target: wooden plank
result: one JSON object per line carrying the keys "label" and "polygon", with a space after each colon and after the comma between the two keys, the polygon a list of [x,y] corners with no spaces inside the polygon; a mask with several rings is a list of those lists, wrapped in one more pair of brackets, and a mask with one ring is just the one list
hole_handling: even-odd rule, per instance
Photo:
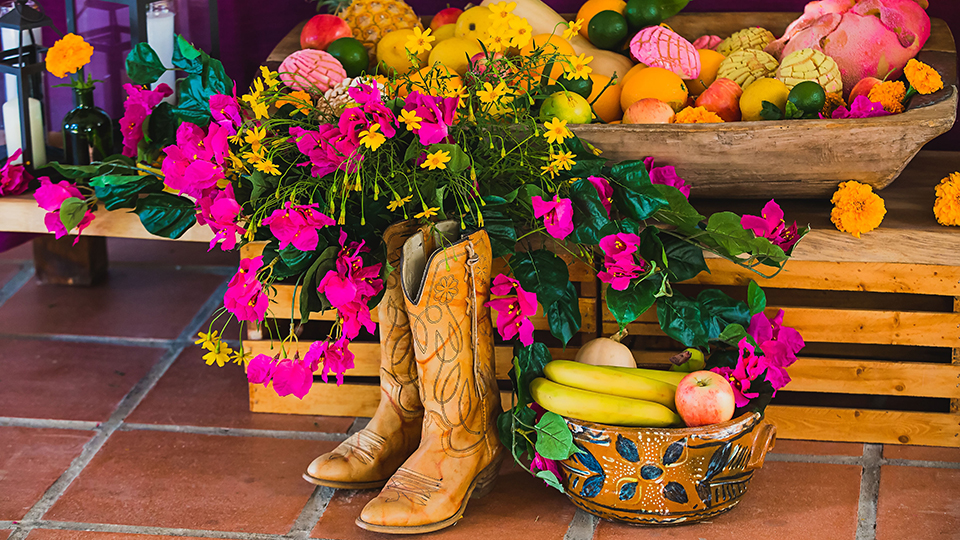
{"label": "wooden plank", "polygon": [[[951,361],[953,366],[956,367],[960,366],[960,347],[954,347],[951,352]],[[960,414],[960,399],[951,399],[950,404],[950,412],[956,414]],[[960,312],[960,296],[954,297],[954,312]],[[960,381],[956,386],[960,387]]]}
{"label": "wooden plank", "polygon": [[902,293],[950,296],[960,295],[960,266],[902,264],[886,263],[852,263],[790,260],[780,274],[770,279],[764,279],[753,272],[725,259],[711,258],[706,260],[709,272],[703,272],[685,283],[719,286],[731,285],[746,286],[750,280],[756,281],[764,288],[779,288]]}
{"label": "wooden plank", "polygon": [[32,244],[37,279],[44,284],[79,286],[90,286],[100,282],[107,277],[108,264],[106,238],[97,236],[63,237],[58,239],[49,234],[35,238]]}
{"label": "wooden plank", "polygon": [[[49,232],[43,222],[46,211],[38,207],[32,195],[20,195],[12,197],[4,197],[0,203],[0,231],[43,233]],[[156,240],[160,238],[147,232],[135,213],[124,211],[108,211],[101,206],[95,214],[95,218],[83,232],[84,236],[97,236],[127,238],[150,239]],[[178,241],[208,242],[214,237],[209,227],[193,226]]]}
{"label": "wooden plank", "polygon": [[[355,367],[347,372],[347,376],[366,377],[379,376],[380,356],[380,343],[360,342],[352,342],[349,347],[355,356],[354,362]],[[495,346],[496,377],[500,380],[509,380],[508,373],[512,366],[513,354],[513,346]],[[267,340],[261,341],[244,341],[244,347],[254,355],[265,354],[272,357],[281,352],[279,341],[271,342]],[[283,349],[288,359],[298,352],[302,358],[307,352],[313,341],[301,341],[291,344],[285,344]],[[562,359],[573,360],[579,348],[575,347],[569,347],[565,349],[559,348],[549,349],[553,359]]]}
{"label": "wooden plank", "polygon": [[932,413],[853,409],[827,408],[772,405],[766,408],[765,415],[776,424],[778,438],[830,441],[861,442],[884,444],[904,444],[953,447],[960,447],[960,415],[944,413]]}
{"label": "wooden plank", "polygon": [[[960,346],[960,313],[936,313],[831,309],[791,307],[785,309],[784,324],[796,328],[803,336],[805,341],[816,342],[882,344],[887,345],[908,345],[955,348]],[[629,333],[635,335],[664,335],[658,324],[655,308],[651,308],[640,317],[637,322],[626,326]],[[614,333],[619,329],[608,310],[604,309],[602,331],[605,336]],[[779,308],[771,307],[766,310],[768,316],[774,316]]]}
{"label": "wooden plank", "polygon": [[[378,385],[347,384],[337,387],[335,383],[314,382],[313,389],[301,400],[291,395],[279,397],[272,388],[266,388],[261,385],[250,385],[250,406],[252,412],[288,414],[315,415],[346,417],[372,417],[379,403],[381,393]],[[501,406],[508,407],[511,402],[511,392],[501,392]]]}

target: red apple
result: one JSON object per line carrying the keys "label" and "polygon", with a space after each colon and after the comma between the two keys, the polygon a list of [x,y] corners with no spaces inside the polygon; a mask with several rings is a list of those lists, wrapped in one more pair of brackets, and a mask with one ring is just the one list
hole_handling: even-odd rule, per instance
{"label": "red apple", "polygon": [[697,99],[695,103],[696,107],[703,107],[709,111],[714,112],[726,122],[736,122],[741,120],[741,113],[739,103],[740,98],[743,92],[740,86],[730,79],[720,78],[713,82]]}
{"label": "red apple", "polygon": [[645,98],[637,101],[630,105],[624,113],[622,124],[643,124],[666,123],[672,123],[675,115],[673,108],[668,104],[658,99],[652,98]]}
{"label": "red apple", "polygon": [[862,95],[867,97],[872,88],[878,84],[879,84],[883,81],[873,77],[866,77],[857,83],[850,92],[848,102],[852,104],[856,97]]}
{"label": "red apple", "polygon": [[435,31],[441,26],[454,23],[463,12],[462,8],[448,7],[438,12],[431,21],[430,25],[430,29]]}
{"label": "red apple", "polygon": [[320,14],[311,18],[305,25],[301,32],[300,41],[300,45],[302,49],[312,49],[325,50],[329,44],[338,39],[345,37],[353,37],[352,31],[345,20],[337,16],[328,14]]}
{"label": "red apple", "polygon": [[734,391],[729,382],[720,374],[709,371],[697,371],[686,376],[678,383],[675,400],[678,412],[688,427],[693,427],[721,423],[729,420],[733,417],[736,407]]}

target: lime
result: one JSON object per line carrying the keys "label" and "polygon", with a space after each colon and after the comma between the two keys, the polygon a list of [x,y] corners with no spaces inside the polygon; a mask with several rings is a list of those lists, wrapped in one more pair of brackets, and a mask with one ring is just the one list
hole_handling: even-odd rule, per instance
{"label": "lime", "polygon": [[608,50],[619,50],[626,38],[628,33],[628,28],[627,21],[624,16],[617,12],[612,10],[606,10],[600,12],[591,19],[588,26],[588,37],[591,43],[598,48]]}
{"label": "lime", "polygon": [[826,94],[821,85],[813,81],[803,81],[796,85],[790,92],[788,97],[788,101],[793,103],[798,109],[808,114],[812,114],[820,112],[823,108],[826,98]]}
{"label": "lime", "polygon": [[656,0],[628,0],[623,14],[627,22],[631,32],[636,32],[643,28],[660,24],[662,20],[661,10],[659,4]]}
{"label": "lime", "polygon": [[369,64],[369,55],[367,50],[359,40],[351,37],[343,37],[334,41],[327,47],[326,51],[335,58],[343,65],[348,77],[357,77],[366,70]]}
{"label": "lime", "polygon": [[591,123],[593,115],[590,105],[584,97],[579,94],[568,91],[561,91],[553,94],[546,98],[541,106],[540,113],[540,119],[545,122],[557,118],[567,121],[568,123],[585,124]]}
{"label": "lime", "polygon": [[590,97],[593,87],[593,80],[589,77],[581,79],[570,79],[565,76],[561,76],[554,87],[556,91],[564,90],[576,93],[586,98]]}

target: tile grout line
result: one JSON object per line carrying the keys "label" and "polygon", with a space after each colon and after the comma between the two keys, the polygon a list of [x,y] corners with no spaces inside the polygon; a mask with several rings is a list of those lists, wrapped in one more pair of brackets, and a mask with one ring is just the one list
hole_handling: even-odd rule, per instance
{"label": "tile grout line", "polygon": [[305,505],[297,519],[286,536],[295,539],[308,539],[310,534],[324,514],[336,490],[329,487],[318,486]]}
{"label": "tile grout line", "polygon": [[0,417],[0,426],[5,427],[21,427],[45,429],[63,429],[87,431],[93,431],[98,429],[101,424],[100,422],[90,421],[61,420],[53,419],[42,419],[11,417]]}
{"label": "tile grout line", "polygon": [[960,462],[950,462],[923,460],[895,459],[881,459],[880,465],[913,467],[922,468],[956,469],[960,469]]}
{"label": "tile grout line", "polygon": [[202,435],[271,438],[279,439],[298,440],[330,441],[339,442],[345,440],[349,435],[345,433],[315,432],[255,429],[194,426],[155,424],[125,423],[119,427],[119,431],[156,431],[195,434]]}
{"label": "tile grout line", "polygon": [[[187,346],[192,343],[192,337],[220,304],[227,287],[227,282],[223,281],[205,302],[177,338],[151,369],[125,396],[110,417],[84,446],[80,454],[25,515],[21,521],[39,521],[52,507],[95,456],[111,436],[122,424],[124,419],[134,410]],[[19,524],[7,540],[24,540],[34,527]]]}
{"label": "tile grout line", "polygon": [[21,269],[0,288],[0,307],[21,289],[28,282],[35,272],[34,266],[32,262],[21,264]]}
{"label": "tile grout line", "polygon": [[32,334],[0,333],[0,339],[29,340],[80,343],[85,343],[135,347],[167,348],[174,344],[175,339],[98,336],[92,336],[68,334]]}
{"label": "tile grout line", "polygon": [[863,466],[858,504],[857,525],[855,540],[876,540],[878,502],[880,486],[880,477],[883,445],[879,444],[867,443],[864,446],[862,461]]}
{"label": "tile grout line", "polygon": [[594,536],[599,522],[599,518],[579,508],[577,508],[575,513],[564,536],[564,540],[591,540]]}
{"label": "tile grout line", "polygon": [[823,455],[793,454],[780,454],[770,453],[765,456],[765,461],[778,462],[805,463],[827,464],[840,465],[854,465],[861,466],[863,462],[863,456]]}
{"label": "tile grout line", "polygon": [[[279,540],[287,538],[283,535],[277,534],[233,532],[210,530],[140,526],[108,524],[40,520],[26,522],[20,522],[31,529],[47,529],[81,531],[108,533],[118,533],[163,536],[207,538],[237,540]],[[15,538],[11,534],[10,539]]]}

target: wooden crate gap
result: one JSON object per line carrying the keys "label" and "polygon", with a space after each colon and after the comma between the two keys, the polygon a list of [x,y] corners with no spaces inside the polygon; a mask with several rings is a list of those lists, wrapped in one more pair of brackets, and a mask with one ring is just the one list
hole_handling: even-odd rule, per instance
{"label": "wooden crate gap", "polygon": [[912,412],[924,412],[949,413],[949,399],[943,398],[930,398],[907,396],[896,396],[841,394],[810,392],[800,392],[781,390],[772,401],[770,405],[809,406],[839,408],[851,408],[867,410],[878,410]]}

